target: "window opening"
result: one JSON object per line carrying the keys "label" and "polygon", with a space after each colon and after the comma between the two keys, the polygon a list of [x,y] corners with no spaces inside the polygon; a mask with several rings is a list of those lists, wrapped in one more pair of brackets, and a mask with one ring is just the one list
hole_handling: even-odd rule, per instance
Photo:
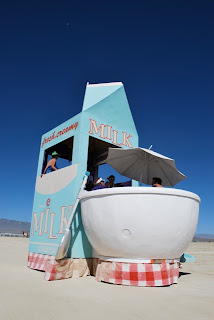
{"label": "window opening", "polygon": [[[114,175],[115,177],[115,183],[122,183],[130,181],[130,179],[121,175],[114,170],[110,165],[103,163],[105,164],[98,164],[100,163],[106,159],[108,154],[108,149],[109,147],[120,148],[112,144],[107,142],[90,136],[89,138],[88,157],[87,165],[87,169],[90,173],[89,181],[93,183],[98,177],[102,177],[105,181],[105,182],[109,181],[107,179],[110,175]],[[88,192],[92,185],[92,184],[90,182],[90,186],[88,188]]]}
{"label": "window opening", "polygon": [[43,161],[42,172],[44,172],[44,170],[48,162],[52,157],[52,154],[55,150],[60,156],[57,160],[57,165],[58,169],[61,169],[72,164],[73,143],[74,138],[75,137],[71,137],[49,148],[44,151],[44,157]]}

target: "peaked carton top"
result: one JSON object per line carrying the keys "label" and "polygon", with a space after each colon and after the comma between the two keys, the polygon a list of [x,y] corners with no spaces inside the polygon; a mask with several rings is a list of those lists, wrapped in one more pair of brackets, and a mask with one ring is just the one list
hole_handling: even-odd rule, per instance
{"label": "peaked carton top", "polygon": [[111,82],[113,83],[109,83],[91,84],[87,83],[85,96],[84,98],[83,107],[82,111],[84,111],[92,106],[96,104],[110,95],[123,86],[123,83],[121,82]]}

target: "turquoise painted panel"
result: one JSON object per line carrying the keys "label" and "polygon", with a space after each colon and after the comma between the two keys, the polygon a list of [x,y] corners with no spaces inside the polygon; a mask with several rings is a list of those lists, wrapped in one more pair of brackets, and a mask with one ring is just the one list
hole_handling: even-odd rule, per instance
{"label": "turquoise painted panel", "polygon": [[[31,252],[53,255],[55,254],[60,243],[72,210],[72,206],[74,205],[77,195],[77,185],[82,183],[83,177],[78,179],[78,174],[71,183],[61,190],[56,193],[49,195],[45,195],[35,192],[31,228],[29,250]],[[78,218],[78,213],[76,211],[74,221],[71,227],[73,231],[73,246],[72,250],[75,252],[79,252],[79,257],[91,257],[91,248],[88,242],[83,228],[81,219]],[[88,252],[80,250],[83,246],[82,239],[88,243],[83,247],[87,247]],[[49,174],[55,175],[54,172]]]}
{"label": "turquoise painted panel", "polygon": [[[124,84],[87,85],[82,114],[80,113],[42,136],[37,175],[37,187],[35,192],[31,228],[29,251],[44,254],[55,255],[62,238],[66,226],[81,185],[87,166],[89,137],[92,136],[96,138],[124,148],[138,147],[138,136],[123,85]],[[44,150],[55,145],[74,135],[72,165],[66,170],[62,169],[44,176],[46,180],[39,180],[42,168],[44,154]],[[90,258],[92,255],[92,249],[84,230],[81,217],[81,211],[80,206],[77,207],[71,228],[72,232],[72,240],[68,252],[68,256],[75,258]],[[57,184],[57,191],[53,192],[54,188],[50,188],[51,192],[48,193],[48,183],[53,184]],[[70,182],[66,174],[69,171],[69,177],[73,177]],[[43,181],[47,186],[47,191]]]}
{"label": "turquoise painted panel", "polygon": [[75,135],[79,132],[80,125],[81,113],[80,113],[53,129],[46,133],[42,136],[40,150],[38,167],[37,174],[38,177],[41,174],[43,162],[44,152],[47,149]]}
{"label": "turquoise painted panel", "polygon": [[[112,144],[125,148],[138,147],[138,136],[129,106],[123,85],[121,87],[112,93],[107,97],[93,106],[83,112],[82,115],[81,127],[80,130],[85,133]],[[86,93],[87,94],[88,87],[87,86]]]}
{"label": "turquoise painted panel", "polygon": [[115,83],[115,84],[89,85],[87,86],[83,104],[83,111],[89,108],[105,98],[110,95],[123,85],[122,83]]}
{"label": "turquoise painted panel", "polygon": [[184,263],[185,262],[196,262],[195,257],[193,255],[185,254],[185,253],[181,256],[180,261],[180,262]]}

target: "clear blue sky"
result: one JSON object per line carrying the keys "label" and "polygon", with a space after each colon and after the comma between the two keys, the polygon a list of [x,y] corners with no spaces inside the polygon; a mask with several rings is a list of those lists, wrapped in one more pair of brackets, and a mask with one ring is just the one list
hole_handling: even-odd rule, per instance
{"label": "clear blue sky", "polygon": [[2,4],[0,15],[1,30],[0,47],[0,90],[1,124],[1,208],[0,217],[25,221],[31,220],[35,181],[41,136],[45,133],[81,111],[86,81],[91,83],[123,81],[140,139],[140,146],[148,148],[153,143],[153,150],[175,159],[178,169],[189,178],[176,187],[194,192],[201,197],[200,215],[197,233],[214,233],[213,184],[214,176],[213,161],[214,157],[213,134],[214,113],[213,108],[214,97],[213,93],[214,83],[214,4],[213,0],[195,1],[158,0],[136,1],[78,1],[22,1],[8,0]]}

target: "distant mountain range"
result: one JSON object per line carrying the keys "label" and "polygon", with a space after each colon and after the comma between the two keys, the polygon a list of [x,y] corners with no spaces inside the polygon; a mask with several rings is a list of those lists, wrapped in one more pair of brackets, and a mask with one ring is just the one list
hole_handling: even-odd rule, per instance
{"label": "distant mountain range", "polygon": [[212,234],[195,234],[194,238],[193,239],[194,242],[205,242],[209,241],[210,242],[214,242],[214,235]]}
{"label": "distant mountain range", "polygon": [[212,234],[195,234],[195,237],[199,238],[210,239],[214,239],[214,235]]}
{"label": "distant mountain range", "polygon": [[23,231],[29,233],[30,231],[30,229],[31,223],[27,222],[17,221],[16,220],[0,219],[0,233],[6,233],[19,234],[23,232]]}

